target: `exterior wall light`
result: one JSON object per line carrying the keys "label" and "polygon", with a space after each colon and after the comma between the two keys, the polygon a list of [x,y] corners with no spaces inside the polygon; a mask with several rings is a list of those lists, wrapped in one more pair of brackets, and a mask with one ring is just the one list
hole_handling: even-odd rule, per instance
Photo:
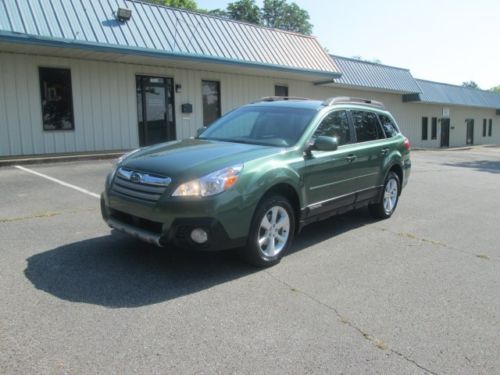
{"label": "exterior wall light", "polygon": [[118,8],[116,15],[117,19],[121,22],[125,22],[131,19],[132,13],[133,12],[129,9],[125,8]]}

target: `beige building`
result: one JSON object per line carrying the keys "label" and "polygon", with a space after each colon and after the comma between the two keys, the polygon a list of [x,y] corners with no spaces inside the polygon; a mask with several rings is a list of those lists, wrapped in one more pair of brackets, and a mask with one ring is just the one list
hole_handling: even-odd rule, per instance
{"label": "beige building", "polygon": [[500,144],[500,94],[414,79],[408,70],[360,61],[326,54],[315,38],[129,0],[87,0],[54,2],[51,10],[41,9],[39,1],[27,6],[24,0],[4,1],[0,19],[0,156],[85,152],[129,149],[154,143],[193,136],[197,129],[236,107],[264,96],[278,95],[308,97],[321,99],[334,96],[351,96],[369,98],[384,102],[414,146],[423,147],[462,146],[468,144]]}

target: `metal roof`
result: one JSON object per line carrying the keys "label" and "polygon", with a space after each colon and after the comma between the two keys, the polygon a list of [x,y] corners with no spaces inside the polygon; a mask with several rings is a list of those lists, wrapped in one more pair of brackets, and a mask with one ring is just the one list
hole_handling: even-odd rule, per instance
{"label": "metal roof", "polygon": [[[314,37],[254,25],[188,11],[161,6],[135,0],[0,0],[0,40],[21,43],[26,43],[95,50],[113,50],[122,53],[155,55],[174,58],[195,59],[220,63],[239,64],[270,69],[304,72],[333,78],[340,75],[335,64]],[[132,10],[131,20],[121,23],[116,18],[116,12],[120,6]]]}
{"label": "metal roof", "polygon": [[442,83],[418,79],[416,80],[422,89],[422,93],[417,95],[405,95],[403,99],[406,102],[423,102],[440,104],[457,105],[498,109],[500,109],[500,94],[490,91],[481,90],[443,83]]}
{"label": "metal roof", "polygon": [[421,89],[416,81],[412,76],[409,70],[401,68],[369,62],[351,58],[343,57],[335,55],[331,55],[332,60],[342,73],[342,77],[334,79],[333,85],[355,87],[366,89],[372,89],[376,91],[382,90],[385,91],[405,94],[412,93],[420,93]]}

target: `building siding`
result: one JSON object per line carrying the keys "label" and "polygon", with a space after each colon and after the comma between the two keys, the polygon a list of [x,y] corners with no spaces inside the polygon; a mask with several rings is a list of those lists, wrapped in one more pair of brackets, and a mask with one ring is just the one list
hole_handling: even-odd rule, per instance
{"label": "building siding", "polygon": [[[182,92],[175,94],[176,135],[178,139],[192,137],[203,123],[201,85],[201,80],[218,80],[221,86],[221,109],[223,114],[238,106],[255,100],[261,97],[274,95],[274,84],[287,84],[290,96],[298,96],[319,99],[335,96],[365,97],[382,101],[395,117],[402,130],[416,147],[439,147],[440,137],[440,122],[436,140],[421,141],[421,116],[429,116],[429,136],[432,117],[441,118],[443,106],[423,103],[403,103],[400,94],[316,86],[310,82],[273,77],[271,72],[266,76],[247,75],[242,67],[242,74],[236,74],[145,65],[8,53],[0,53],[0,156],[131,149],[138,146],[138,132],[135,75],[153,75],[173,78],[175,83],[182,85]],[[75,129],[71,131],[43,131],[38,70],[39,66],[71,68]],[[495,110],[469,107],[449,106],[451,115],[450,146],[465,146],[466,128],[465,119],[472,117],[475,121],[474,144],[500,144],[500,116],[495,114]],[[493,119],[493,137],[482,137],[482,118]],[[183,103],[193,103],[193,114],[182,114],[180,108]]]}

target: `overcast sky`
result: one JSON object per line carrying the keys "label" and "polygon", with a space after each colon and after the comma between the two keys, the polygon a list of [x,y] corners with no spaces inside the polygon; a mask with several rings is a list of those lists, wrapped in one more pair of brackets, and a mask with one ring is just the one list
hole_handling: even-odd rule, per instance
{"label": "overcast sky", "polygon": [[[363,1],[319,0],[294,0],[297,4],[308,11],[314,26],[313,33],[330,53],[348,57],[357,56],[370,60],[377,59],[386,64],[410,69],[414,77],[455,84],[471,80],[476,81],[482,89],[487,89],[500,84],[500,0],[424,0],[412,1],[390,0]],[[197,0],[198,5],[205,9],[224,8],[230,1],[214,0]],[[260,6],[263,1],[256,1]]]}

